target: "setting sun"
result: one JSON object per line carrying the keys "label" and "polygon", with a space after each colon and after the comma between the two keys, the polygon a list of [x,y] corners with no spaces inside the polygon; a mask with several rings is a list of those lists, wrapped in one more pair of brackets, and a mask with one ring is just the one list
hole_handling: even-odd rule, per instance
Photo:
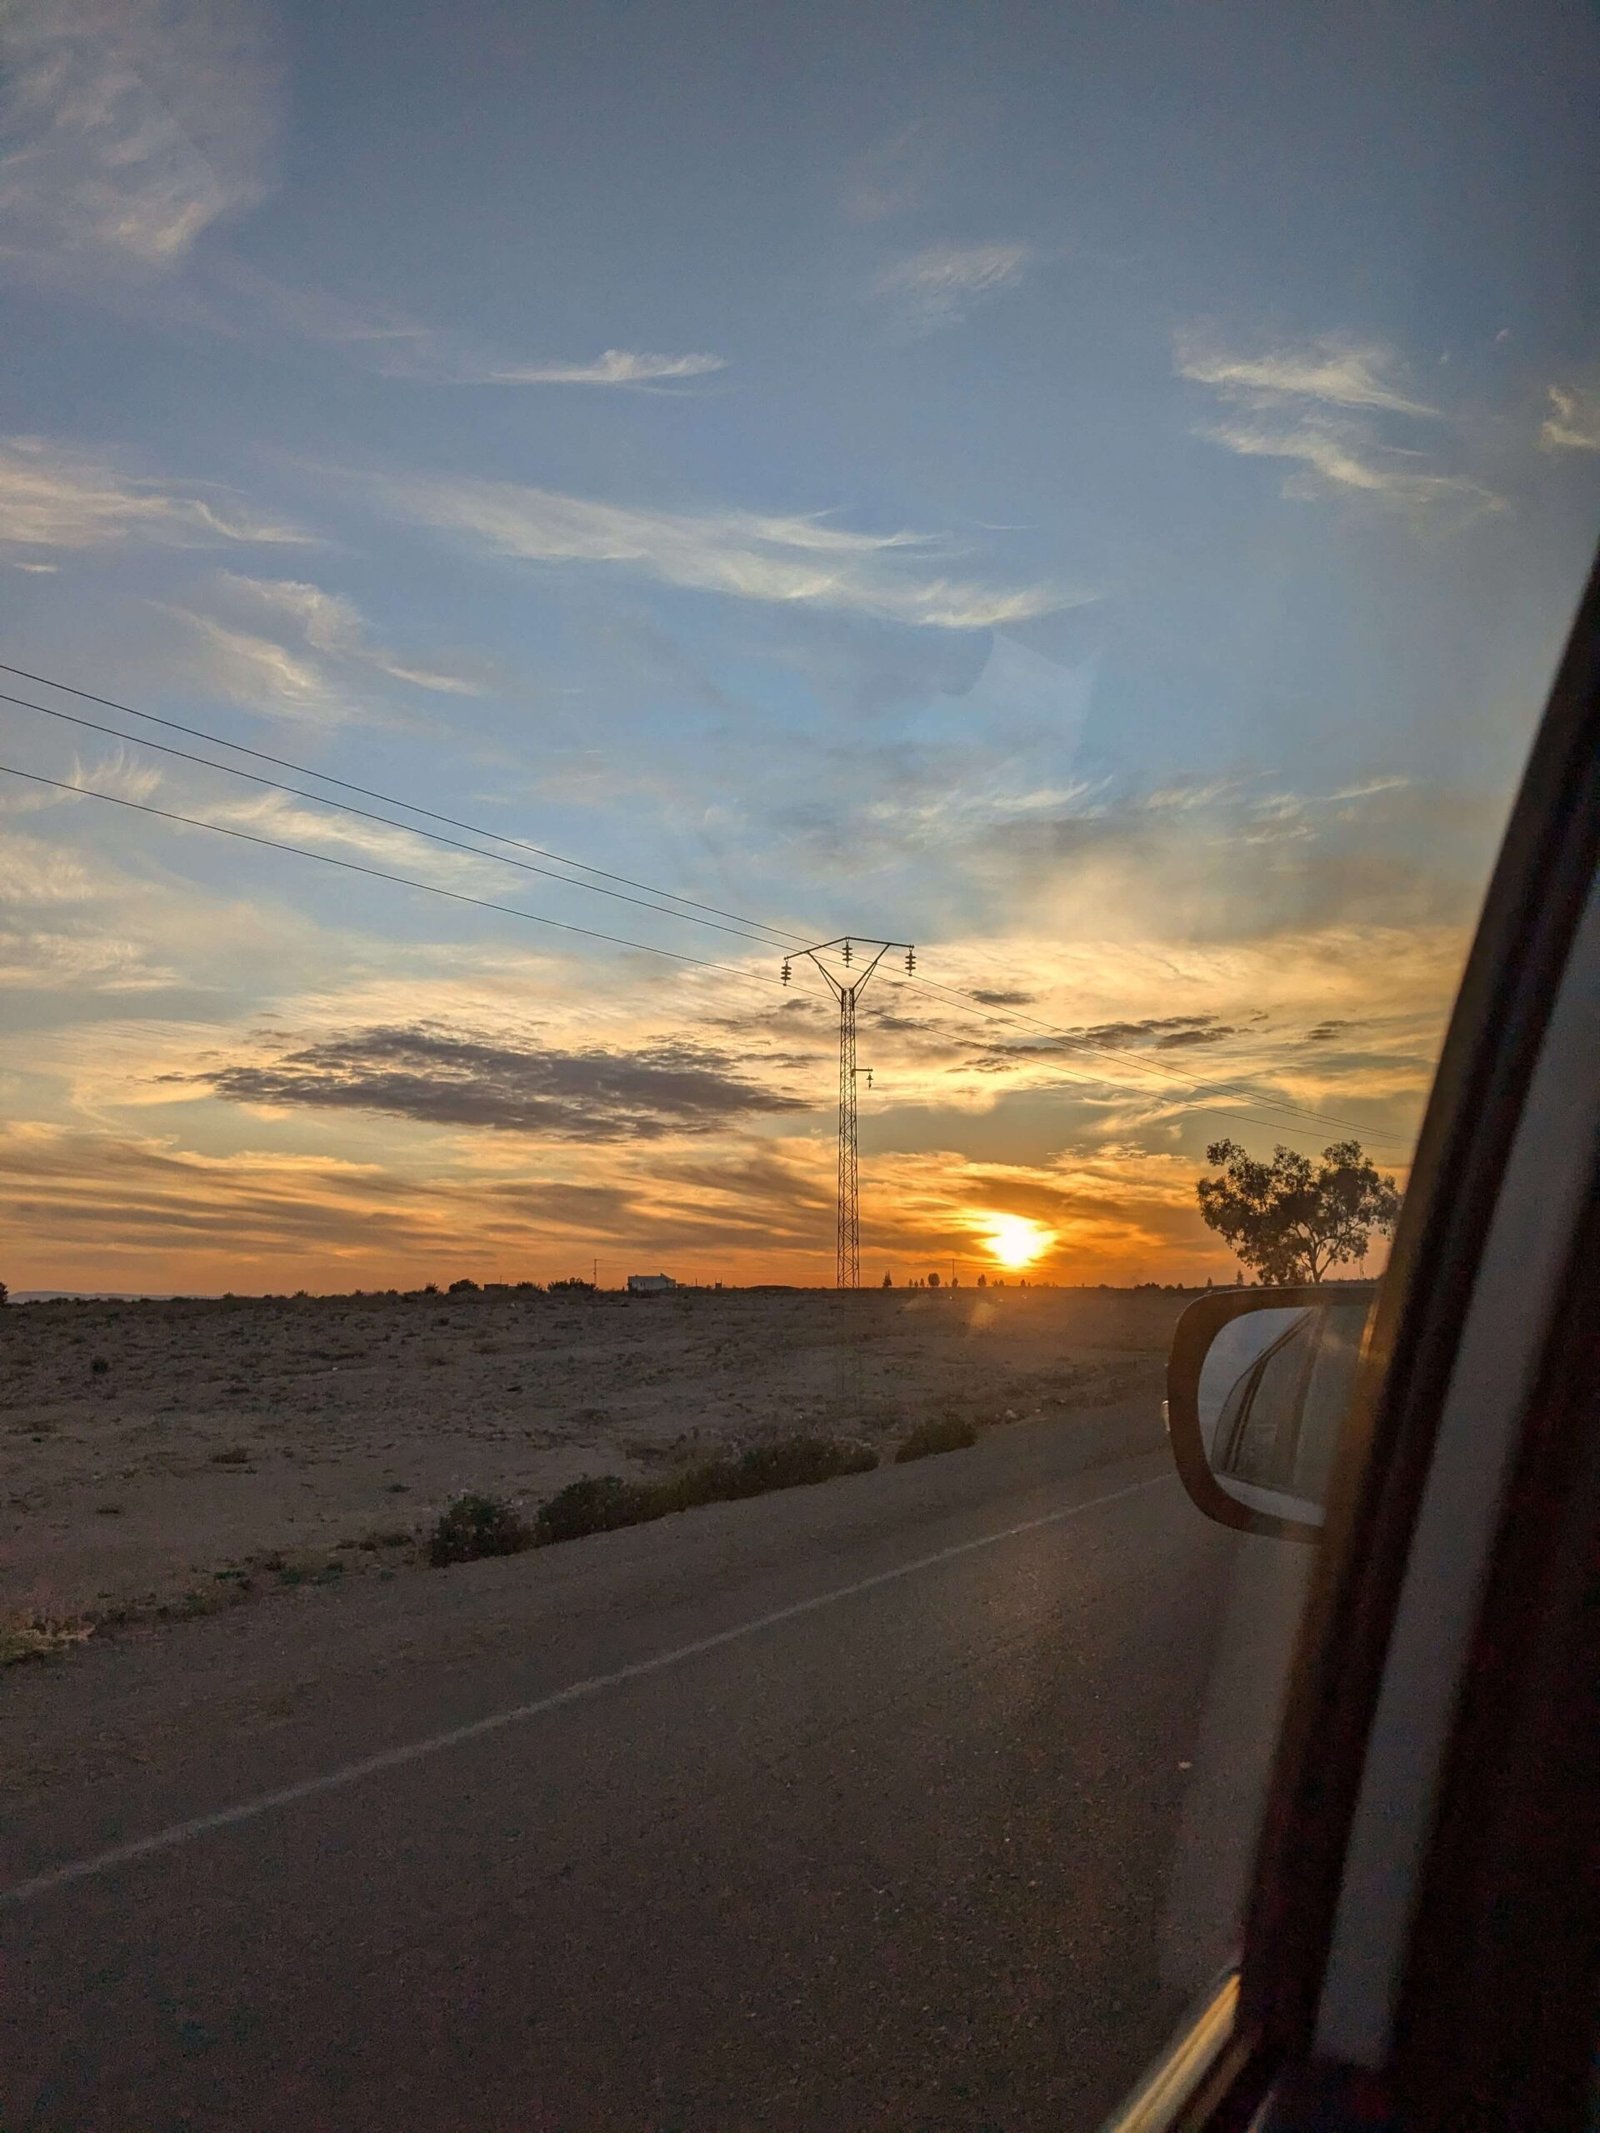
{"label": "setting sun", "polygon": [[1007,1269],[1020,1269],[1032,1265],[1048,1248],[1054,1240],[1054,1234],[1032,1219],[1012,1214],[993,1214],[985,1218],[988,1235],[988,1248],[996,1260]]}

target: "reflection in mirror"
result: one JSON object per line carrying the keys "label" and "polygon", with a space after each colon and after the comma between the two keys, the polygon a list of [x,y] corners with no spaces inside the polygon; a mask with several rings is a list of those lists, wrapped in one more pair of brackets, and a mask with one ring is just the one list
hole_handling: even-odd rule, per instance
{"label": "reflection in mirror", "polygon": [[1321,1523],[1339,1430],[1350,1401],[1368,1308],[1365,1300],[1264,1309],[1241,1315],[1220,1327],[1202,1362],[1198,1388],[1199,1423],[1207,1461],[1219,1486],[1242,1505],[1313,1523]]}

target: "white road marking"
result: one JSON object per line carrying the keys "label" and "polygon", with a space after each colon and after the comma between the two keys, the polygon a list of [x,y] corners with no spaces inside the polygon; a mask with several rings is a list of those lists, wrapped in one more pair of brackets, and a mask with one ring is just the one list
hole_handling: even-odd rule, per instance
{"label": "white road marking", "polygon": [[609,1672],[579,1681],[538,1699],[403,1746],[396,1747],[314,1777],[52,1869],[0,1891],[0,1906],[17,1905],[69,1884],[106,1874],[124,1865],[389,1770],[399,1768],[632,1681],[655,1674],[723,1646],[969,1554],[1108,1505],[1172,1480],[1166,1473],[946,1548]]}

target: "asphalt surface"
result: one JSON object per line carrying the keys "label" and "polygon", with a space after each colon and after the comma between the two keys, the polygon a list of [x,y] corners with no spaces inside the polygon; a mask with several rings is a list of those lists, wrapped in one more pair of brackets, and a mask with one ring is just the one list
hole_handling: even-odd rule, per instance
{"label": "asphalt surface", "polygon": [[515,1558],[340,1592],[299,1593],[11,1677],[2,1691],[0,2128],[20,2129],[433,2129],[1066,2127],[1095,2124],[1167,2034],[1192,1989],[1166,1910],[1206,1708],[1211,1652],[1235,1590],[1239,1544],[1199,1518],[1174,1482],[1148,1391],[1119,1409],[999,1432],[972,1451]]}

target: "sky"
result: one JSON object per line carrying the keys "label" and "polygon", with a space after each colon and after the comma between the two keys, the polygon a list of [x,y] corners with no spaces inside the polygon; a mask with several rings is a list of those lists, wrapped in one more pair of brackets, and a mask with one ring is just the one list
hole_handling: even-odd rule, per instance
{"label": "sky", "polygon": [[245,0],[6,0],[0,11],[0,658],[0,762],[0,1271],[13,1288],[281,1291],[666,1270],[688,1279],[832,1281],[838,1023],[822,974],[784,951],[842,936],[899,941],[860,997],[863,1275],[1021,1271],[1062,1282],[1231,1279],[1234,1262],[1194,1209],[1208,1142],[1317,1149],[1354,1136],[1401,1181],[1495,847],[1600,527],[1600,17],[1574,5],[910,4],[273,5]]}

